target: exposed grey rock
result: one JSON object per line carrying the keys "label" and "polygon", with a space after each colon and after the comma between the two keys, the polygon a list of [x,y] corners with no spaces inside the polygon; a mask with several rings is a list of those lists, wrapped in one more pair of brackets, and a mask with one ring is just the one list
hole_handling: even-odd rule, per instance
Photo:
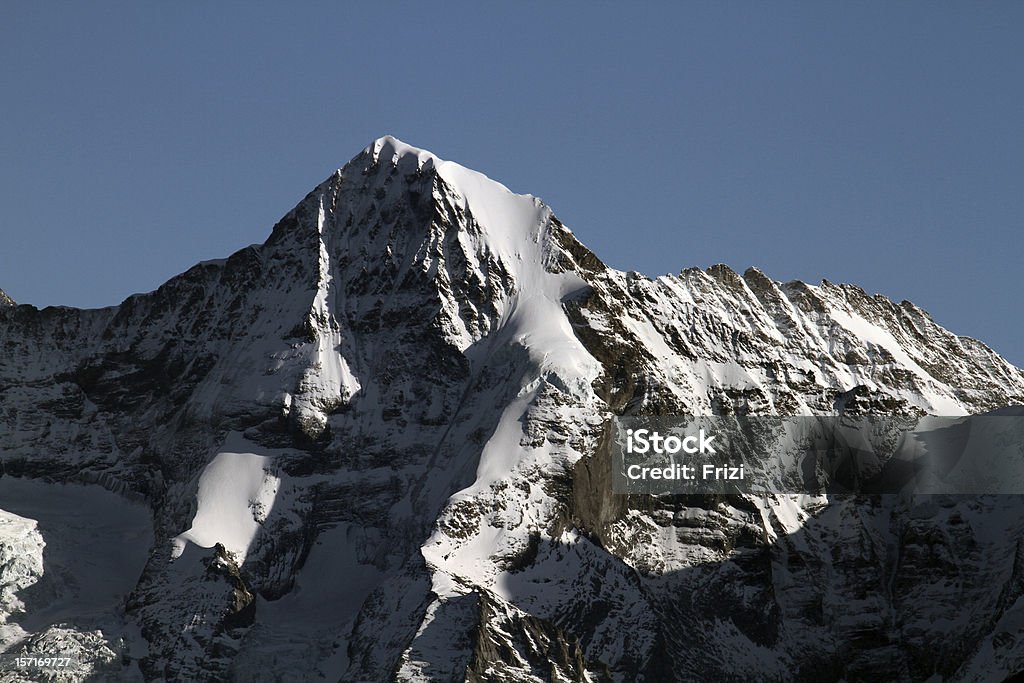
{"label": "exposed grey rock", "polygon": [[9,617],[14,613],[22,612],[25,607],[24,601],[18,596],[21,592],[37,583],[43,574],[43,552],[44,542],[37,529],[34,521],[4,512],[0,509],[0,646],[7,645],[10,638],[2,636],[2,631]]}

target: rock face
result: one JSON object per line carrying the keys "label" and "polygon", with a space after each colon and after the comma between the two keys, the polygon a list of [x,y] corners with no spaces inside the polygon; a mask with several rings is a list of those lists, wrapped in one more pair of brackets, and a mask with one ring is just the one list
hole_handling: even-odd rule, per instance
{"label": "rock face", "polygon": [[[1023,669],[1024,511],[1018,498],[616,496],[611,493],[604,425],[615,414],[969,414],[1024,402],[1024,375],[978,341],[953,335],[908,301],[897,304],[849,285],[777,283],[753,268],[740,276],[723,265],[654,279],[606,268],[538,199],[514,194],[483,176],[387,137],[378,140],[309,194],[275,226],[269,239],[220,261],[203,262],[155,291],[100,310],[0,306],[0,456],[4,475],[99,486],[150,506],[155,540],[138,583],[123,602],[123,633],[88,630],[86,619],[63,613],[59,626],[120,655],[124,673],[150,680],[540,681],[805,680],[995,680]],[[5,572],[0,607],[14,602],[32,567]],[[0,525],[0,543],[33,543],[30,526]]]}
{"label": "rock face", "polygon": [[43,540],[34,521],[15,515],[0,511],[0,571],[0,629],[10,628],[5,625],[12,614],[24,611],[26,603],[18,596],[21,592],[37,583],[43,574]]}

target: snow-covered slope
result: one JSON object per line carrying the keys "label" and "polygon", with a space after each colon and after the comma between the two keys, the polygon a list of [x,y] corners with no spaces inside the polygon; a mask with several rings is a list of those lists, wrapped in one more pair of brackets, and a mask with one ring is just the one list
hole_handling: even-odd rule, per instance
{"label": "snow-covered slope", "polygon": [[[453,163],[385,136],[313,190],[277,224],[267,242],[194,267],[150,294],[133,296],[117,307],[86,311],[0,304],[0,454],[4,476],[95,485],[150,506],[154,534],[144,567],[123,607],[124,633],[79,626],[74,614],[48,625],[22,618],[10,650],[32,651],[47,626],[95,639],[146,680],[603,680],[812,679],[996,677],[1024,665],[1024,640],[1017,638],[1021,520],[1015,499],[933,501],[613,496],[604,426],[613,414],[977,413],[1024,401],[1024,375],[979,342],[950,334],[909,302],[897,304],[849,285],[777,283],[753,268],[741,276],[722,266],[654,279],[608,269],[541,203]],[[2,543],[38,548],[31,520],[0,499]],[[12,611],[39,567],[27,560],[4,573],[0,610]]]}

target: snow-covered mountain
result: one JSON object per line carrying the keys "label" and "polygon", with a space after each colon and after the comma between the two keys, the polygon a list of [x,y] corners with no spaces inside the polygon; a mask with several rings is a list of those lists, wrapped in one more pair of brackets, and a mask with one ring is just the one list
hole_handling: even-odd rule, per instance
{"label": "snow-covered mountain", "polygon": [[949,333],[909,301],[898,304],[850,285],[775,282],[754,268],[741,275],[723,265],[652,279],[607,268],[536,198],[516,194],[475,172],[386,136],[376,141],[315,189],[275,226],[269,239],[222,260],[201,263],[152,292],[100,310],[17,306],[0,292],[0,643],[10,653],[75,653],[79,680],[581,681],[756,680],[999,680],[1024,666],[1024,502],[1012,496],[962,497],[614,496],[605,426],[613,415],[699,414],[974,414],[1024,402],[1024,374],[978,341]]}

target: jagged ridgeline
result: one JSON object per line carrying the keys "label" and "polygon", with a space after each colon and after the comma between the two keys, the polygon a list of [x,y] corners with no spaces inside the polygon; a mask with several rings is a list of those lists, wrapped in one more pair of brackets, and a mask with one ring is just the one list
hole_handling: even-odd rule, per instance
{"label": "jagged ridgeline", "polygon": [[[721,265],[653,279],[607,268],[536,198],[517,194],[473,171],[385,136],[314,189],[275,226],[267,242],[194,267],[151,293],[99,310],[18,306],[0,294],[0,647],[24,655],[68,654],[77,660],[73,681],[98,676],[159,680],[527,681],[884,680],[996,680],[1024,668],[1022,621],[1024,506],[1018,497],[649,496],[612,494],[607,425],[613,415],[964,415],[1024,403],[1024,375],[980,342],[949,333],[911,302],[895,303],[851,285],[778,283],[754,268],[741,275]],[[34,680],[39,674],[16,669],[10,680]]]}

